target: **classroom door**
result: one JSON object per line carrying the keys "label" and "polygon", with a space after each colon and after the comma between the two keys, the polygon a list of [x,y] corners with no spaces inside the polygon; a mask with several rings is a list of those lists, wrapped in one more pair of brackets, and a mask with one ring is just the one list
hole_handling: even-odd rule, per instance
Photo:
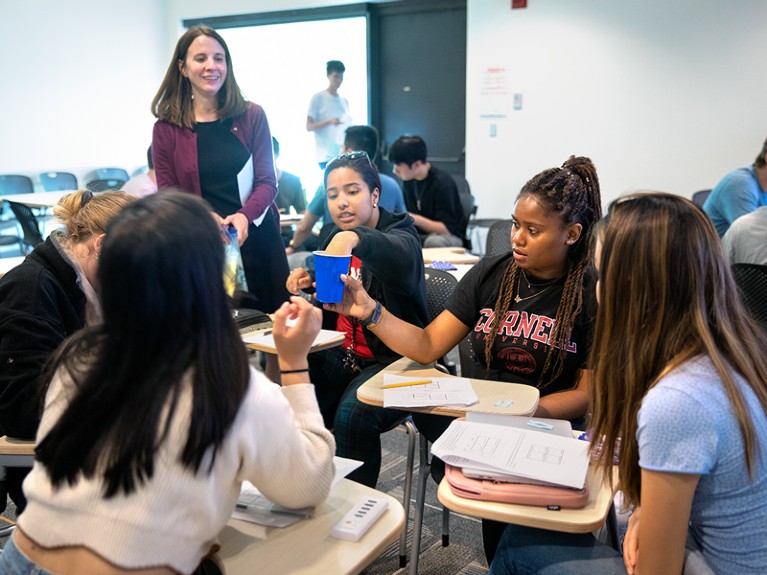
{"label": "classroom door", "polygon": [[[430,161],[447,172],[463,175],[465,171],[464,154],[466,125],[465,121],[466,93],[466,1],[414,1],[379,5],[371,34],[371,119],[378,128],[385,151],[402,134],[420,135],[426,141]],[[383,170],[391,170],[391,166],[383,157],[381,161]]]}

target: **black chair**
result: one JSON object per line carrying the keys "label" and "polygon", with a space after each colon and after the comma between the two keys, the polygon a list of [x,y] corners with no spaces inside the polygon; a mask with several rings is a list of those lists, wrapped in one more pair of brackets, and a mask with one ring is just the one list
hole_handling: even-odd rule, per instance
{"label": "black chair", "polygon": [[711,191],[711,189],[704,189],[694,193],[692,196],[692,201],[700,207],[702,207]]}
{"label": "black chair", "polygon": [[37,218],[30,207],[22,203],[7,201],[10,208],[15,215],[23,231],[22,250],[24,253],[28,253],[38,245],[44,241],[40,229]]}
{"label": "black chair", "polygon": [[74,174],[66,172],[44,172],[39,174],[40,181],[45,191],[55,191],[78,190],[78,185],[77,179]]}
{"label": "black chair", "polygon": [[467,235],[467,230],[470,219],[476,214],[477,208],[474,196],[472,195],[468,181],[462,175],[454,174],[450,174],[455,182],[459,192],[459,198],[461,202],[463,217],[462,227],[464,238],[464,246],[468,249],[472,248],[470,239]]}
{"label": "black chair", "polygon": [[742,263],[736,263],[731,266],[736,284],[738,288],[745,306],[754,318],[767,330],[767,265],[763,265]]}
{"label": "black chair", "polygon": [[90,181],[86,185],[86,189],[93,193],[97,193],[107,191],[120,190],[127,180],[117,179],[98,179]]}
{"label": "black chair", "polygon": [[484,257],[503,254],[511,250],[511,239],[510,239],[512,224],[512,219],[502,220],[491,225],[488,231]]}

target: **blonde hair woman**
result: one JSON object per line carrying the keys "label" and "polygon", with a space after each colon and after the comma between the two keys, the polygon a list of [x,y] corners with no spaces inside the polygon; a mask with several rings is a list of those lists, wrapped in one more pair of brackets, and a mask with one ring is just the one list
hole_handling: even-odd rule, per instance
{"label": "blonde hair woman", "polygon": [[[133,197],[124,192],[104,192],[95,195],[85,189],[64,196],[54,208],[54,213],[62,224],[62,229],[55,231],[17,266],[0,279],[0,434],[25,439],[34,439],[40,418],[41,405],[40,379],[46,360],[64,339],[88,323],[100,321],[100,309],[95,292],[95,282],[99,251],[109,222]],[[21,481],[28,470],[23,468],[8,468],[5,484],[20,513],[26,502],[21,490]],[[6,500],[5,493],[0,493],[3,508]]]}

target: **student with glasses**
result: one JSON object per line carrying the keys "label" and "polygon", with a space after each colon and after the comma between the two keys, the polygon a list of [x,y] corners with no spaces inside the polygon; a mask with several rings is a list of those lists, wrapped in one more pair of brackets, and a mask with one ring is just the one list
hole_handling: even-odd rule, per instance
{"label": "student with glasses", "polygon": [[[333,159],[327,164],[324,180],[328,206],[335,225],[321,247],[328,253],[352,256],[349,275],[356,278],[392,312],[418,326],[424,326],[427,317],[423,260],[420,242],[412,220],[407,214],[392,214],[379,206],[381,184],[377,170],[365,152],[353,152]],[[379,338],[377,328],[380,318],[361,321],[357,318],[333,312],[326,306],[324,326],[342,331],[347,335],[342,346],[310,355],[309,360],[312,378],[326,426],[334,430],[338,455],[363,461],[363,466],[350,474],[348,478],[374,487],[380,470],[381,456],[380,435],[401,421],[405,414],[401,411],[365,405],[357,400],[356,391],[364,382],[401,356]],[[295,268],[287,280],[288,291],[311,290],[313,279],[304,268]]]}
{"label": "student with glasses", "polygon": [[[86,190],[79,190],[62,198],[52,210],[63,225],[28,255],[21,264],[12,269],[0,279],[0,435],[29,440],[34,439],[40,419],[41,405],[42,374],[47,360],[65,339],[86,325],[93,325],[101,322],[101,310],[96,291],[98,287],[96,274],[99,262],[99,254],[109,221],[135,197],[123,192],[109,191],[96,194]],[[29,469],[25,468],[7,468],[4,485],[0,482],[0,507],[4,510],[7,499],[6,490],[17,507],[17,513],[23,512],[26,502],[20,486]]]}
{"label": "student with glasses", "polygon": [[[590,375],[587,362],[595,304],[590,235],[601,213],[600,188],[594,164],[586,157],[571,157],[561,167],[545,170],[527,182],[517,197],[512,214],[511,251],[479,262],[460,281],[442,313],[424,328],[405,319],[352,277],[344,277],[347,293],[342,303],[326,307],[366,322],[378,312],[381,317],[375,334],[396,352],[421,363],[430,363],[442,357],[468,336],[476,362],[473,377],[527,384],[540,388],[541,399],[535,415],[581,422],[587,412]],[[449,417],[413,413],[414,423],[429,441],[435,441],[451,423]],[[484,520],[482,532],[489,563],[504,525]],[[440,465],[432,465],[433,474],[440,474]]]}
{"label": "student with glasses", "polygon": [[623,554],[597,541],[591,534],[569,534],[509,525],[490,571],[494,575],[545,573],[611,575],[673,574],[677,575],[764,574],[767,560],[767,337],[744,309],[714,226],[701,209],[681,196],[659,193],[637,193],[615,200],[597,230],[596,264],[600,275],[597,290],[599,304],[593,349],[592,435],[604,438],[600,450],[591,445],[599,467],[611,478],[615,446],[620,445],[617,467],[626,503],[634,507],[623,543]]}

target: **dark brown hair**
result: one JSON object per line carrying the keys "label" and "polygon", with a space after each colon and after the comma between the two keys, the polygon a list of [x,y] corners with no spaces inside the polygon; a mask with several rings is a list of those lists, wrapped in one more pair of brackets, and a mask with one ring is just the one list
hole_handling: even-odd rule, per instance
{"label": "dark brown hair", "polygon": [[235,79],[231,57],[227,44],[217,31],[207,26],[193,26],[179,38],[172,58],[161,85],[151,104],[152,114],[159,119],[179,127],[192,128],[196,122],[192,102],[192,90],[190,82],[180,71],[179,63],[184,62],[190,45],[198,36],[205,35],[214,39],[224,48],[227,70],[225,80],[218,94],[218,119],[221,120],[241,116],[247,110],[247,102],[243,96]]}

